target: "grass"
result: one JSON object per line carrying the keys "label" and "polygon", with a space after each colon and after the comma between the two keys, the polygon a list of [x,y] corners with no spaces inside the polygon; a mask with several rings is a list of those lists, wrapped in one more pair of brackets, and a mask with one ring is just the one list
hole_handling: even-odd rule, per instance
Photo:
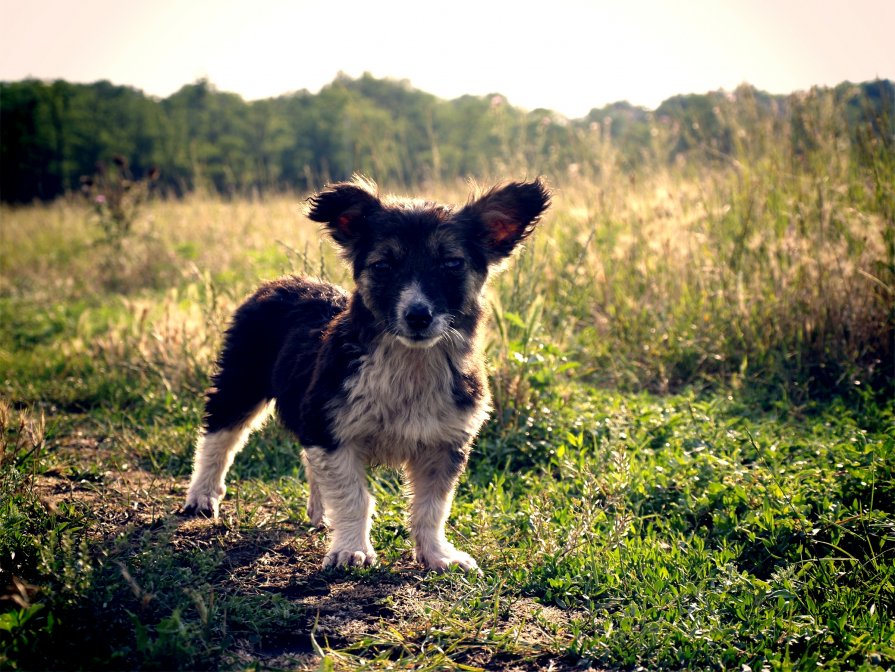
{"label": "grass", "polygon": [[[489,348],[496,410],[476,448],[453,509],[450,535],[485,569],[482,576],[424,574],[413,563],[398,477],[375,471],[371,483],[379,504],[373,539],[383,561],[378,569],[320,572],[325,534],[310,529],[304,510],[306,491],[295,442],[273,422],[237,458],[220,522],[180,519],[203,392],[228,314],[259,280],[294,270],[349,283],[345,270],[300,212],[300,196],[224,201],[205,195],[147,204],[112,259],[92,210],[74,200],[0,211],[4,232],[0,265],[0,659],[2,669],[240,668],[425,669],[884,669],[895,665],[895,406],[892,387],[895,261],[892,205],[875,179],[895,163],[884,153],[867,170],[833,146],[820,147],[829,160],[794,168],[771,149],[737,165],[686,164],[673,169],[556,178],[554,205],[533,245],[492,284]],[[432,195],[463,201],[464,185],[441,184]]]}
{"label": "grass", "polygon": [[[320,653],[337,667],[434,669],[458,665],[496,669],[515,665],[572,667],[583,660],[606,667],[781,667],[851,669],[892,663],[895,572],[892,557],[895,435],[890,414],[868,429],[848,408],[830,407],[804,420],[757,413],[726,397],[627,395],[571,387],[526,417],[522,430],[491,429],[480,443],[452,515],[452,534],[465,548],[476,549],[485,576],[426,576],[414,566],[395,476],[378,472],[372,485],[380,504],[373,541],[383,553],[383,566],[370,571],[319,572],[324,538],[308,528],[303,507],[306,492],[289,439],[273,425],[255,439],[236,463],[232,490],[220,524],[176,517],[188,474],[191,426],[196,422],[197,402],[170,401],[168,407],[97,413],[82,430],[83,419],[61,416],[42,438],[37,417],[15,411],[17,444],[5,451],[2,549],[17,579],[17,600],[4,614],[6,664],[22,667],[145,668],[316,665]],[[41,467],[34,462],[36,446],[47,454]]]}

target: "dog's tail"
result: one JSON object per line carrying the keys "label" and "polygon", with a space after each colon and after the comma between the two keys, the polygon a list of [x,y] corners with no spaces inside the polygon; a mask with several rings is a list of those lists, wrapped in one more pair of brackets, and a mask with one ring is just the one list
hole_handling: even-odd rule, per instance
{"label": "dog's tail", "polygon": [[[236,312],[226,333],[216,372],[206,393],[204,432],[208,434],[223,430],[231,430],[248,425],[273,398],[275,367],[289,366],[291,376],[300,368],[307,369],[308,377],[315,362],[320,332],[347,304],[347,295],[337,287],[292,276],[288,276],[262,285]],[[297,351],[301,353],[300,361],[277,364],[287,338],[307,341]]]}

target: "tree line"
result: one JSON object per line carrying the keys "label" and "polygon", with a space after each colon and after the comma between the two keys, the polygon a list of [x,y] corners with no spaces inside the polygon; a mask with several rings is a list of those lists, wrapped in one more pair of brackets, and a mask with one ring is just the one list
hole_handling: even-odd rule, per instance
{"label": "tree line", "polygon": [[399,81],[366,75],[356,78],[341,75],[316,94],[303,91],[250,103],[203,80],[185,86],[167,98],[157,99],[133,88],[102,81],[91,84],[30,80],[0,83],[0,200],[10,203],[49,200],[78,190],[85,179],[98,173],[115,159],[125,162],[136,180],[157,170],[159,188],[173,196],[204,188],[228,196],[272,189],[310,190],[360,171],[391,185],[414,186],[431,180],[544,173],[558,179],[570,173],[596,174],[611,167],[633,172],[679,160],[728,161],[764,152],[784,142],[794,161],[805,161],[820,140],[834,133],[859,157],[868,141],[891,152],[895,128],[895,84],[886,80],[813,89],[805,93],[776,97],[744,84],[731,92],[675,96],[652,111],[623,102],[596,109],[581,119],[568,119],[547,109],[528,111],[512,106],[499,94],[444,100]]}

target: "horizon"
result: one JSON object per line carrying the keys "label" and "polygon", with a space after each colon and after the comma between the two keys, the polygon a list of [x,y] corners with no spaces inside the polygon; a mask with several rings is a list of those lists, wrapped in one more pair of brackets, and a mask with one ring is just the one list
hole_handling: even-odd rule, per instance
{"label": "horizon", "polygon": [[19,81],[28,78],[86,83],[104,80],[141,90],[148,96],[164,99],[184,86],[205,79],[220,91],[234,93],[251,102],[306,90],[315,94],[342,73],[355,79],[369,72],[374,78],[408,82],[414,88],[448,100],[467,95],[501,94],[513,106],[528,110],[546,108],[573,119],[618,101],[652,110],[671,96],[733,90],[744,83],[777,96],[813,88],[895,78],[895,52],[889,45],[888,26],[895,25],[895,3],[863,0],[845,8],[834,2],[790,2],[781,7],[767,0],[716,4],[702,0],[670,7],[656,0],[641,0],[622,7],[605,2],[556,1],[549,12],[535,12],[527,5],[516,5],[507,13],[505,3],[455,3],[443,17],[404,0],[374,7],[353,0],[341,5],[338,22],[319,2],[268,0],[248,6],[234,1],[197,0],[185,6],[170,0],[127,6],[105,0],[75,4],[52,0],[22,6],[2,0],[4,23],[0,30],[0,80]]}

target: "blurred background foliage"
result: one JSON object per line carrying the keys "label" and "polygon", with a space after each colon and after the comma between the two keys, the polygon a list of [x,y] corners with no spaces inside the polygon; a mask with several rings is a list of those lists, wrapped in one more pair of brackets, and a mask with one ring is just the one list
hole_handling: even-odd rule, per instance
{"label": "blurred background foliage", "polygon": [[[765,154],[772,145],[785,141],[793,162],[808,162],[817,148],[818,130],[840,136],[853,154],[867,153],[868,143],[891,143],[895,130],[895,85],[887,80],[822,88],[787,96],[771,95],[744,84],[732,91],[670,97],[654,111],[622,102],[595,109],[581,119],[568,119],[545,108],[527,111],[512,106],[499,94],[442,100],[405,82],[364,75],[356,80],[342,74],[316,94],[305,91],[249,102],[202,79],[161,100],[135,89],[102,81],[90,84],[30,80],[0,83],[0,199],[10,204],[52,199],[78,189],[82,176],[92,176],[116,157],[122,157],[138,180],[157,167],[161,192],[177,196],[200,189],[231,196],[274,190],[310,190],[360,171],[374,176],[383,184],[412,187],[470,176],[486,177],[511,173],[596,176],[607,170],[621,169],[633,175],[680,161],[720,162],[742,160]],[[832,128],[822,128],[833,110],[845,110]]]}

